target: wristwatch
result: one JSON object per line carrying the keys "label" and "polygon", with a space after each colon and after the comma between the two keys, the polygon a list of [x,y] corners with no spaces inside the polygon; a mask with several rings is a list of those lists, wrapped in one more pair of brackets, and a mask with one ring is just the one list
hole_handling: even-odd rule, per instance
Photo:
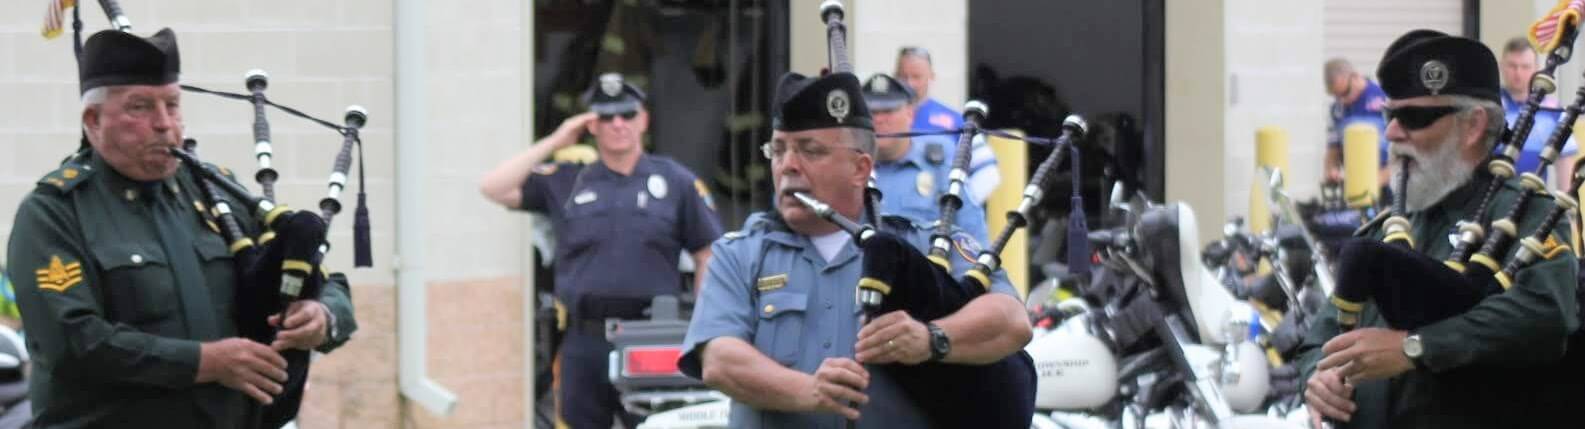
{"label": "wristwatch", "polygon": [[926,324],[930,337],[930,347],[931,355],[928,361],[933,362],[938,362],[944,359],[950,352],[951,345],[949,339],[944,330],[933,323]]}
{"label": "wristwatch", "polygon": [[1403,353],[1412,361],[1417,362],[1423,355],[1424,351],[1421,337],[1417,334],[1412,334],[1406,337],[1405,337],[1402,343]]}

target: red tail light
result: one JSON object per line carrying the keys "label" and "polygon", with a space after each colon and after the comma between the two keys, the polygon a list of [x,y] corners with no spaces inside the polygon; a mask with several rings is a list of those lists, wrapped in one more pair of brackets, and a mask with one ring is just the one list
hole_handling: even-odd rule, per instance
{"label": "red tail light", "polygon": [[680,346],[647,346],[645,347],[632,347],[624,349],[623,374],[627,377],[656,377],[677,376],[681,375],[677,362],[681,354]]}

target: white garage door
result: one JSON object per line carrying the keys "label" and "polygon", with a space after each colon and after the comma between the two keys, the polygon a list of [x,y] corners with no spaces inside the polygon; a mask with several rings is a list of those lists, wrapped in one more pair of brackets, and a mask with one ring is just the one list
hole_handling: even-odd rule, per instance
{"label": "white garage door", "polygon": [[1435,30],[1454,35],[1462,35],[1464,13],[1462,0],[1326,0],[1324,8],[1324,47],[1327,59],[1339,57],[1347,59],[1362,73],[1373,78],[1377,64],[1388,45],[1396,38],[1409,30],[1423,28]]}

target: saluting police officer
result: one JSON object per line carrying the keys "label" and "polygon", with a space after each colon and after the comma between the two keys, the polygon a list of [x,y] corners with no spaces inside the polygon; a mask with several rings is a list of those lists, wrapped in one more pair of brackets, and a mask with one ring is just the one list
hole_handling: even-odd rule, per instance
{"label": "saluting police officer", "polygon": [[[81,59],[82,125],[88,145],[42,179],[20,204],[9,245],[9,265],[34,367],[29,386],[37,428],[133,427],[248,428],[258,425],[255,402],[270,403],[286,379],[286,362],[279,352],[289,348],[328,351],[344,343],[356,327],[343,275],[331,275],[320,299],[299,301],[287,309],[285,327],[271,346],[238,337],[234,298],[240,281],[226,243],[204,218],[199,188],[169,150],[183,141],[179,53],[174,33],[165,28],[148,39],[109,29],[87,39]],[[244,211],[237,212],[243,227],[253,232],[259,223]]]}
{"label": "saluting police officer", "polygon": [[[862,273],[862,258],[848,233],[821,219],[792,194],[806,192],[850,219],[861,219],[865,186],[873,170],[875,147],[871,117],[861,98],[860,81],[849,72],[814,78],[788,73],[778,85],[773,112],[773,139],[762,148],[771,161],[777,201],[776,212],[752,214],[742,229],[728,234],[714,244],[714,255],[684,343],[681,370],[732,397],[731,428],[838,428],[845,419],[859,419],[859,427],[892,428],[930,428],[924,412],[886,371],[872,370],[864,365],[915,365],[926,361],[985,365],[1019,351],[1031,338],[1030,322],[1016,294],[1001,270],[994,274],[990,293],[977,297],[955,313],[936,320],[915,320],[902,310],[878,316],[860,329],[856,319],[863,309],[855,303],[855,289]],[[885,216],[886,228],[920,249],[926,248],[931,230],[902,217]],[[966,271],[971,262],[967,257],[951,257],[954,273]]]}
{"label": "saluting police officer", "polygon": [[[1349,428],[1563,427],[1578,421],[1578,387],[1569,387],[1579,369],[1560,364],[1569,335],[1578,329],[1575,276],[1577,271],[1566,228],[1559,227],[1546,239],[1546,258],[1516,273],[1513,285],[1460,314],[1408,331],[1388,327],[1375,304],[1367,305],[1360,316],[1358,329],[1339,334],[1336,306],[1326,306],[1304,342],[1299,364],[1307,379],[1305,398],[1313,414],[1347,422]],[[1480,41],[1419,29],[1398,38],[1387,50],[1376,73],[1388,98],[1385,111],[1394,175],[1408,162],[1407,189],[1396,189],[1405,199],[1416,250],[1440,262],[1450,256],[1460,220],[1472,219],[1493,176],[1479,165],[1489,156],[1504,127],[1496,60]],[[1502,185],[1484,215],[1491,219],[1503,219],[1523,192],[1515,179]],[[1531,197],[1529,209],[1518,223],[1520,234],[1531,234],[1554,205],[1549,198]],[[1379,220],[1359,232],[1378,241],[1384,235]],[[1511,253],[1494,257],[1507,261]]]}
{"label": "saluting police officer", "polygon": [[[876,137],[875,172],[878,186],[882,192],[883,212],[907,217],[919,223],[930,224],[940,216],[939,198],[947,191],[951,160],[947,155],[957,142],[949,135],[928,135],[916,137]],[[875,74],[863,85],[863,96],[873,118],[875,133],[879,135],[908,132],[913,121],[915,97],[912,89],[886,74]],[[967,234],[978,242],[985,242],[987,234],[984,208],[978,202],[984,198],[966,198],[956,218],[957,225]]]}
{"label": "saluting police officer", "polygon": [[[550,217],[558,236],[555,257],[557,298],[568,307],[568,331],[561,349],[560,419],[575,428],[611,428],[614,413],[630,428],[637,422],[623,410],[607,375],[607,357],[613,346],[605,339],[604,322],[607,318],[638,319],[653,297],[683,293],[678,261],[683,250],[689,251],[698,269],[695,284],[704,277],[711,250],[709,246],[722,233],[708,189],[691,171],[669,158],[644,153],[642,139],[648,123],[644,92],[624,82],[619,74],[602,74],[587,97],[591,111],[567,119],[550,135],[488,173],[482,181],[481,190],[490,200],[509,208],[544,213]],[[600,160],[592,164],[544,163],[553,151],[576,143],[586,131],[594,136]]]}

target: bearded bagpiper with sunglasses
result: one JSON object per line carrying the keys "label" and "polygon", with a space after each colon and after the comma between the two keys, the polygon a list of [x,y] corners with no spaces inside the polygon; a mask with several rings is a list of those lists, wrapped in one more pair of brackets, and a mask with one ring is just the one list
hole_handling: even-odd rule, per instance
{"label": "bearded bagpiper with sunglasses", "polygon": [[[1575,282],[1576,268],[1566,228],[1553,228],[1546,241],[1547,256],[1516,272],[1511,285],[1460,313],[1413,328],[1389,327],[1394,313],[1367,301],[1361,308],[1348,308],[1347,316],[1357,317],[1357,329],[1340,333],[1338,304],[1328,305],[1304,342],[1300,365],[1308,380],[1304,397],[1314,417],[1324,416],[1351,428],[1559,427],[1579,418],[1569,404],[1577,402],[1579,390],[1567,375],[1580,368],[1565,368],[1561,361],[1570,334],[1578,328]],[[1489,49],[1475,40],[1418,29],[1399,38],[1387,50],[1376,73],[1389,99],[1384,112],[1394,178],[1407,173],[1406,185],[1392,179],[1393,192],[1406,197],[1402,216],[1408,219],[1413,248],[1439,262],[1454,252],[1459,222],[1481,216],[1482,194],[1496,178],[1483,167],[1505,129],[1496,60]],[[1446,294],[1417,295],[1400,285],[1393,310],[1413,312],[1416,305],[1428,311],[1441,299],[1461,292],[1452,283],[1424,285],[1430,274],[1417,279],[1381,278],[1381,282],[1408,282],[1435,291],[1444,286]],[[1488,219],[1503,219],[1524,192],[1518,179],[1504,181],[1482,214]],[[1551,198],[1530,197],[1529,209],[1516,218],[1519,231],[1528,236],[1555,206]],[[1383,215],[1356,233],[1379,240],[1385,236]],[[1351,266],[1389,272],[1383,267],[1366,264]],[[1426,273],[1446,268],[1433,261]],[[1508,261],[1512,250],[1491,257]]]}
{"label": "bearded bagpiper with sunglasses", "polygon": [[[642,140],[648,122],[644,93],[623,81],[620,75],[609,73],[599,76],[593,89],[584,96],[591,111],[567,119],[552,133],[518,155],[502,163],[482,179],[481,190],[487,198],[508,208],[541,213],[550,217],[557,239],[554,253],[556,297],[567,309],[567,332],[561,350],[559,409],[561,420],[572,427],[610,428],[616,414],[628,428],[638,423],[624,411],[607,376],[607,357],[613,346],[605,339],[604,322],[608,318],[639,319],[653,297],[684,292],[679,266],[682,252],[686,250],[697,268],[695,286],[704,276],[712,242],[723,233],[707,187],[687,168],[669,158],[644,153]],[[588,164],[546,162],[554,151],[575,144],[586,131],[594,136],[599,160]]]}

